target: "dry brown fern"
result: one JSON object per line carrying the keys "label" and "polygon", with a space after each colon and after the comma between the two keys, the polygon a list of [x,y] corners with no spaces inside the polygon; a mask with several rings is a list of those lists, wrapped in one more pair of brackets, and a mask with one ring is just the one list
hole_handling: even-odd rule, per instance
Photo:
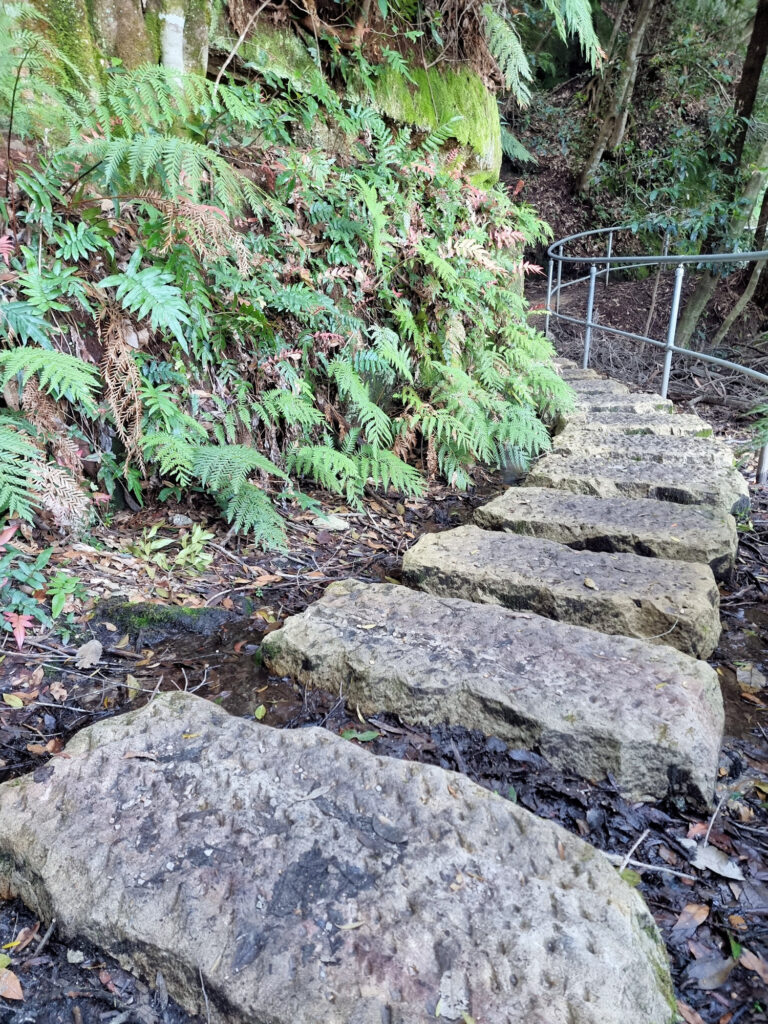
{"label": "dry brown fern", "polygon": [[125,467],[134,461],[144,473],[145,469],[140,446],[142,417],[141,384],[140,372],[133,357],[133,349],[128,339],[135,340],[136,334],[131,324],[116,306],[108,305],[103,307],[96,320],[98,335],[103,348],[101,368],[105,384],[105,395],[113,415],[116,429],[125,449]]}
{"label": "dry brown fern", "polygon": [[88,496],[81,488],[75,479],[65,468],[50,462],[41,462],[34,467],[31,479],[32,488],[38,497],[40,505],[51,514],[59,528],[77,533],[85,529],[89,522],[92,505]]}

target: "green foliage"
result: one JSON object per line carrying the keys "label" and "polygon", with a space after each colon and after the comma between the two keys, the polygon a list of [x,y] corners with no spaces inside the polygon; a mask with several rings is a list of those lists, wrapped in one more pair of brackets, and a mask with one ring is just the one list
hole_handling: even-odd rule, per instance
{"label": "green foliage", "polygon": [[44,605],[33,594],[46,589],[46,578],[43,571],[51,557],[53,548],[45,548],[33,560],[10,543],[0,544],[0,609],[3,613],[0,623],[0,631],[12,632],[12,622],[5,617],[6,612],[16,616],[31,616],[44,625],[50,624],[50,617]]}
{"label": "green foliage", "polygon": [[[248,530],[266,546],[284,542],[283,511],[306,500],[297,487],[307,480],[358,504],[370,486],[419,495],[427,477],[441,474],[456,487],[471,487],[476,464],[503,465],[512,450],[530,457],[550,443],[539,416],[567,406],[569,392],[550,368],[551,346],[528,322],[522,291],[522,244],[544,241],[546,230],[527,207],[516,205],[502,188],[476,188],[440,152],[451,143],[452,129],[444,124],[425,138],[394,130],[372,108],[343,101],[313,65],[298,90],[265,68],[258,82],[230,85],[153,67],[114,73],[91,95],[67,88],[59,119],[69,133],[48,159],[17,171],[14,197],[27,248],[15,257],[18,285],[0,317],[0,384],[33,376],[99,467],[100,488],[113,491],[119,479],[140,500],[151,488],[161,496],[194,489],[213,494],[232,530]],[[47,457],[10,424],[0,434],[8,455],[0,467],[0,506],[30,518],[34,504],[26,485],[29,461]],[[339,140],[344,160],[305,144],[309,127]],[[100,371],[72,352],[97,351],[103,352]]]}
{"label": "green foliage", "polygon": [[0,414],[0,512],[6,513],[11,517],[18,517],[32,522],[35,502],[30,486],[30,470],[40,460],[40,452],[27,438],[15,428],[15,424],[11,418]]}

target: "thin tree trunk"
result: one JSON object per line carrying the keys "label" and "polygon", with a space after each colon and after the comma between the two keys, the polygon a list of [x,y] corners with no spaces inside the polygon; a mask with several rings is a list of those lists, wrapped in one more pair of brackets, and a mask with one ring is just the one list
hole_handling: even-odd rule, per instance
{"label": "thin tree trunk", "polygon": [[737,168],[740,164],[749,126],[748,122],[752,115],[760,80],[768,49],[768,0],[758,0],[756,13],[741,77],[736,92],[733,112],[740,121],[734,141],[734,163]]}
{"label": "thin tree trunk", "polygon": [[583,168],[579,182],[579,190],[586,190],[598,167],[618,123],[631,102],[633,86],[636,76],[640,50],[648,25],[650,16],[655,0],[642,0],[627,46],[624,63],[616,88],[592,150]]}
{"label": "thin tree trunk", "polygon": [[[708,271],[702,274],[695,290],[685,307],[679,321],[676,336],[676,344],[681,347],[689,347],[697,325],[720,280],[719,276]],[[768,180],[768,172],[755,169],[752,174],[743,195],[742,210],[730,221],[729,232],[733,238],[738,236],[751,218],[757,201]],[[757,167],[765,166],[768,161],[768,139],[755,161]]]}
{"label": "thin tree trunk", "polygon": [[[711,348],[716,349],[742,314],[754,295],[765,265],[765,261],[756,261],[753,266],[745,289],[712,341]],[[765,245],[768,222],[768,188],[764,193],[755,234],[754,247],[755,251],[762,251]]]}
{"label": "thin tree trunk", "polygon": [[[732,141],[733,152],[739,156],[724,166],[724,171],[731,181],[726,198],[735,199],[742,158],[748,130],[748,122],[752,115],[759,82],[768,50],[768,0],[758,0],[745,62],[735,95],[734,110],[739,118]],[[701,317],[717,286],[719,277],[708,272],[702,275],[694,292],[682,313],[678,326],[676,343],[682,347],[688,347]],[[736,237],[752,215],[756,201],[766,181],[766,174],[756,170],[752,174],[744,194],[746,214],[742,212],[732,219],[727,229],[714,239],[708,239],[703,252],[711,253],[717,250],[718,245],[722,247],[727,236]],[[768,142],[766,142],[756,162],[758,166],[764,165],[768,154]]]}

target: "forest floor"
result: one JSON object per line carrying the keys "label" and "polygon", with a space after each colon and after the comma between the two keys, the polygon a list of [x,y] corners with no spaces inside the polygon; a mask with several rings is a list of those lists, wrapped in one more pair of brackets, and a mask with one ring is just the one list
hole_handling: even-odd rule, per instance
{"label": "forest floor", "polygon": [[[637,805],[626,803],[609,781],[598,785],[552,768],[543,758],[457,727],[413,728],[392,715],[362,716],[334,694],[312,691],[268,676],[259,663],[259,638],[316,599],[331,581],[347,578],[399,582],[402,553],[424,532],[447,529],[470,520],[473,510],[506,487],[500,476],[486,476],[473,494],[459,495],[438,486],[418,500],[376,495],[358,512],[322,495],[327,522],[308,512],[290,522],[288,551],[266,554],[227,538],[214,507],[199,502],[120,513],[77,543],[31,532],[13,541],[32,550],[53,546],[52,564],[78,577],[83,588],[64,605],[72,635],[29,635],[21,655],[7,638],[0,645],[0,691],[18,696],[23,706],[0,710],[0,777],[7,778],[41,767],[50,755],[58,757],[71,734],[98,719],[140,706],[160,690],[184,689],[212,699],[230,711],[278,727],[323,726],[378,754],[435,764],[464,774],[542,816],[558,822],[596,846],[628,862],[667,942],[681,1011],[687,1024],[768,1023],[768,514],[768,488],[753,488],[752,531],[743,534],[736,573],[721,589],[723,636],[712,660],[724,690],[727,720],[715,814],[695,814],[671,801]],[[0,943],[29,943],[11,948],[25,1001],[0,1007],[0,1024],[97,1024],[180,1024],[193,1020],[167,998],[161,977],[154,993],[86,944],[68,942],[54,930],[46,939],[43,926],[17,901],[0,902]],[[700,405],[702,389],[687,370],[674,381],[680,399],[715,422],[718,432],[732,440],[746,437],[741,407]],[[202,572],[166,572],[157,554],[175,552],[192,520],[215,535],[204,546],[212,561]],[[194,624],[122,618],[120,602],[198,610]],[[653,365],[625,359],[624,377],[648,385]],[[102,652],[88,670],[76,667],[77,650],[95,638]],[[594,355],[618,377],[618,353],[598,337]],[[692,840],[704,835],[708,838],[693,864]],[[627,300],[618,287],[612,297],[617,309]],[[562,337],[566,355],[577,339]],[[162,548],[152,546],[160,537],[174,542]],[[94,616],[98,601],[115,598]]]}

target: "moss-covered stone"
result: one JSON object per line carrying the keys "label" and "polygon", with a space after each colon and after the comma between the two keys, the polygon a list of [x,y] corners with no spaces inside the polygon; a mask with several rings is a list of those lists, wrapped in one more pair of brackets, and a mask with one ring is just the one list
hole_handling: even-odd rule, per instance
{"label": "moss-covered stone", "polygon": [[468,69],[447,70],[411,68],[412,83],[394,69],[386,68],[374,82],[374,105],[390,119],[427,131],[435,129],[454,119],[451,129],[456,140],[469,151],[465,169],[479,187],[495,184],[499,177],[502,156],[499,114],[495,98],[476,73]]}
{"label": "moss-covered stone", "polygon": [[[239,59],[285,79],[298,88],[303,84],[309,74],[316,72],[316,66],[300,38],[291,29],[279,29],[263,24],[257,24],[251,31],[248,38],[241,43],[238,52]],[[211,30],[212,46],[223,52],[230,50],[236,39],[223,11],[215,8],[213,25]]]}
{"label": "moss-covered stone", "polygon": [[116,625],[120,632],[134,638],[141,634],[142,643],[152,646],[182,634],[191,634],[207,637],[214,636],[229,624],[241,620],[242,616],[236,612],[218,608],[187,608],[170,605],[143,603],[130,604],[118,598],[101,601],[90,624],[93,629],[106,622]]}

